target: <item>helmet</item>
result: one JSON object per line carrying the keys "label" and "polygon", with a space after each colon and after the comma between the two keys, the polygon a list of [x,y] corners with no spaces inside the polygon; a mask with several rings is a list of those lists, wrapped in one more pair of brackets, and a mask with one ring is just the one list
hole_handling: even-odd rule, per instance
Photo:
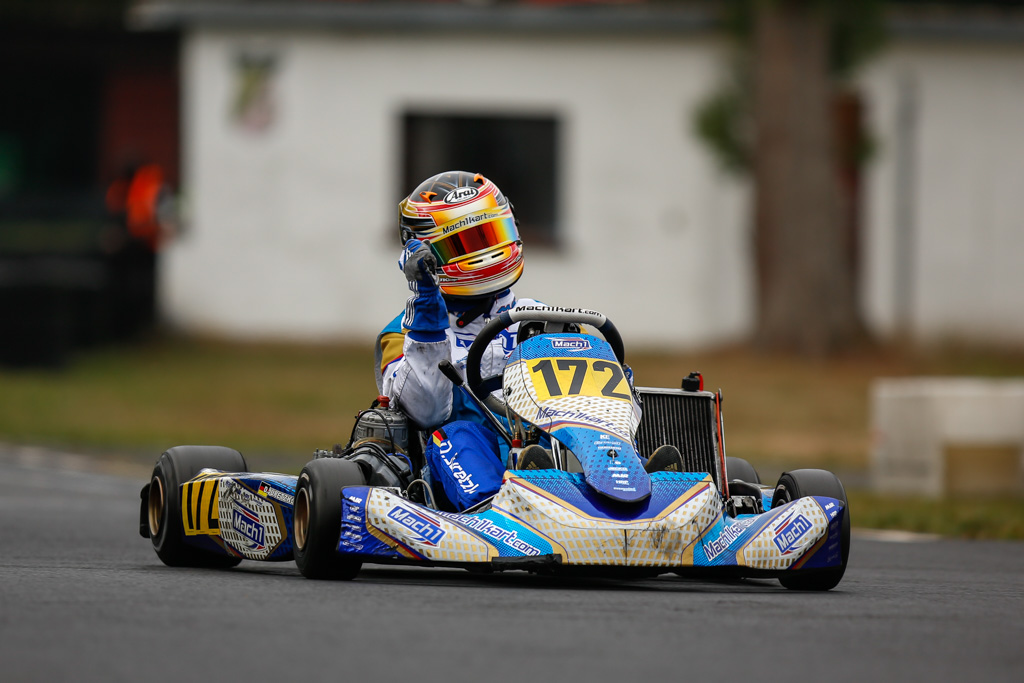
{"label": "helmet", "polygon": [[448,171],[424,180],[400,205],[400,233],[403,244],[414,237],[429,245],[438,262],[438,284],[443,294],[458,297],[481,297],[497,293],[509,287],[520,278],[523,268],[522,244],[511,205],[495,184],[483,176],[462,171]]}

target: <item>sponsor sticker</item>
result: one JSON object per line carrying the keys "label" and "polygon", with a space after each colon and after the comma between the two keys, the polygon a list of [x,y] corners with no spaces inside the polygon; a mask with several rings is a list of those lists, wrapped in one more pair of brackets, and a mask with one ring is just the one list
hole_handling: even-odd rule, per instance
{"label": "sponsor sticker", "polygon": [[709,561],[713,560],[727,549],[731,543],[741,536],[743,532],[754,520],[752,519],[738,520],[732,524],[726,526],[719,535],[718,537],[704,544],[705,552],[706,556]]}
{"label": "sponsor sticker", "polygon": [[456,458],[457,454],[449,440],[445,440],[438,444],[438,451],[443,461],[450,471],[454,479],[456,480],[463,492],[470,494],[476,492],[479,487],[478,483],[473,482],[472,475],[463,468]]}
{"label": "sponsor sticker", "polygon": [[617,425],[611,421],[600,418],[575,410],[560,410],[552,408],[541,407],[538,411],[535,421],[548,419],[553,420],[562,420],[580,423],[595,426],[613,431],[617,429]]}
{"label": "sponsor sticker", "polygon": [[250,550],[261,550],[265,549],[265,528],[255,513],[243,507],[238,506],[233,510],[232,527],[246,539],[250,542]]}
{"label": "sponsor sticker", "polygon": [[572,351],[583,351],[593,349],[590,340],[571,338],[555,338],[551,340],[552,349]]}
{"label": "sponsor sticker", "polygon": [[248,489],[235,482],[231,482],[229,486],[228,493],[229,498],[237,504],[241,505],[258,506],[258,500]]}
{"label": "sponsor sticker", "polygon": [[390,510],[387,516],[412,532],[414,539],[428,545],[435,546],[443,539],[446,534],[445,530],[429,519],[408,509],[401,506],[396,506]]}
{"label": "sponsor sticker", "polygon": [[454,204],[463,202],[474,198],[479,194],[479,190],[474,187],[458,187],[448,192],[443,199],[444,203],[449,204]]}
{"label": "sponsor sticker", "polygon": [[484,213],[485,214],[477,214],[463,217],[457,221],[444,227],[442,230],[442,236],[460,229],[474,225],[474,224],[493,219],[492,215]]}
{"label": "sponsor sticker", "polygon": [[258,492],[259,495],[265,498],[271,498],[285,504],[290,506],[294,505],[294,496],[278,489],[274,487],[267,482],[261,482]]}
{"label": "sponsor sticker", "polygon": [[802,514],[797,514],[788,519],[776,528],[774,534],[773,542],[782,554],[787,554],[792,551],[801,539],[813,528],[813,524]]}
{"label": "sponsor sticker", "polygon": [[451,519],[463,526],[474,530],[489,538],[500,542],[524,555],[537,556],[541,554],[539,549],[519,538],[515,530],[506,529],[495,524],[486,518],[463,516],[441,513],[442,515]]}
{"label": "sponsor sticker", "polygon": [[553,306],[545,306],[541,305],[535,306],[521,306],[514,309],[517,311],[558,312],[574,314],[582,314],[588,316],[592,316],[605,317],[601,313],[588,309]]}

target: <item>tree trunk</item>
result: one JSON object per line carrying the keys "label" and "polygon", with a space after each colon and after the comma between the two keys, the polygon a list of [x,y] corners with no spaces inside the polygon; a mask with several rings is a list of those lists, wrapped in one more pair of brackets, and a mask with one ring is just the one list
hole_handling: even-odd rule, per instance
{"label": "tree trunk", "polygon": [[832,88],[828,73],[828,21],[820,4],[802,0],[777,0],[759,3],[755,43],[755,103],[756,251],[759,288],[757,342],[767,349],[801,352],[819,357],[853,343],[862,333],[857,307],[853,265],[846,249],[832,111]]}

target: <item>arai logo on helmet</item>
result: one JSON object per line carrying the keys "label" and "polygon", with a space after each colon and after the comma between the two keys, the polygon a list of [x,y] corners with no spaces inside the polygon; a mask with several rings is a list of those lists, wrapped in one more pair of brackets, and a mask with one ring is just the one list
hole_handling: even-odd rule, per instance
{"label": "arai logo on helmet", "polygon": [[443,198],[443,202],[447,204],[454,204],[466,201],[475,197],[479,194],[479,190],[474,187],[458,187],[448,192]]}
{"label": "arai logo on helmet", "polygon": [[570,339],[551,339],[552,349],[556,349],[572,351],[581,351],[590,350],[592,346],[589,340],[568,338]]}

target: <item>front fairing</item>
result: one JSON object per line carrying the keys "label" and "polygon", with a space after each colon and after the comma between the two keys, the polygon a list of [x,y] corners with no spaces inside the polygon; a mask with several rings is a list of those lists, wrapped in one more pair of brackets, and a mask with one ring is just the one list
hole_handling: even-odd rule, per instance
{"label": "front fairing", "polygon": [[725,514],[723,500],[708,474],[660,472],[650,475],[652,494],[640,503],[624,505],[595,494],[583,475],[551,470],[507,473],[501,489],[487,510],[469,514],[446,513],[424,508],[388,490],[363,487],[346,488],[343,493],[342,528],[337,552],[369,561],[396,561],[445,565],[489,565],[498,569],[535,564],[587,567],[611,567],[714,570],[723,568],[743,576],[840,565],[840,532],[844,510],[837,499],[805,497],[763,514],[733,518]]}
{"label": "front fairing", "polygon": [[547,433],[571,450],[580,462],[587,484],[597,492],[613,500],[634,503],[644,500],[651,495],[650,479],[633,445],[639,419],[628,381],[610,346],[602,339],[586,334],[567,334],[533,336],[520,343],[510,357],[503,374],[503,393],[510,408],[524,420]]}

